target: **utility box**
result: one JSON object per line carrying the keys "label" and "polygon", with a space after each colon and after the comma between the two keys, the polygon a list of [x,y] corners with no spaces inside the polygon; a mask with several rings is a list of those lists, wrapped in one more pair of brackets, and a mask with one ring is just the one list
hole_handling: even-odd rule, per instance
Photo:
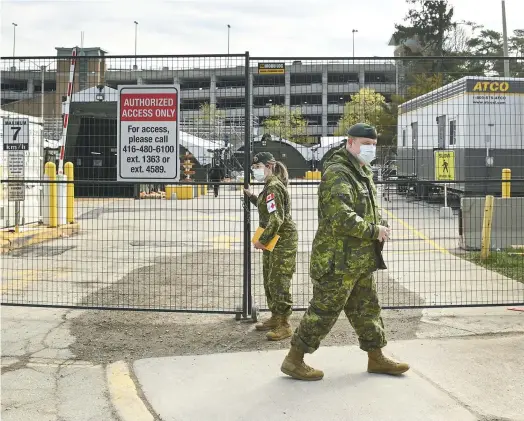
{"label": "utility box", "polygon": [[[514,198],[494,198],[494,205],[491,236],[491,249],[505,249],[515,245],[520,245],[524,244],[524,198],[520,197]],[[462,234],[460,243],[462,248],[466,250],[481,250],[483,219],[484,215],[485,197],[478,197],[476,198],[462,198],[461,201]]]}

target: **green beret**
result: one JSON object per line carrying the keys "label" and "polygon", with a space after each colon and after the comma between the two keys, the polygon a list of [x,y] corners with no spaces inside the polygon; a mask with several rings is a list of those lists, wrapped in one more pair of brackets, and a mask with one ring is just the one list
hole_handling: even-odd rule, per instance
{"label": "green beret", "polygon": [[357,123],[349,128],[347,133],[349,137],[363,138],[367,138],[377,140],[377,135],[376,131],[374,127],[365,123]]}
{"label": "green beret", "polygon": [[258,152],[253,158],[253,164],[261,163],[265,165],[266,165],[271,162],[274,162],[275,160],[274,156],[269,152]]}

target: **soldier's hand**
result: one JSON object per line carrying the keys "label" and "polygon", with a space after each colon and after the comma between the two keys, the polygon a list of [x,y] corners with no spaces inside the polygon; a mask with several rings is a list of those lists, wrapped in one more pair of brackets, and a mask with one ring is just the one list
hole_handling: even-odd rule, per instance
{"label": "soldier's hand", "polygon": [[249,196],[248,197],[252,195],[252,193],[249,188],[244,188],[243,190],[245,195]]}
{"label": "soldier's hand", "polygon": [[266,247],[259,241],[255,241],[257,242],[254,242],[254,247],[257,249],[261,250],[265,250]]}
{"label": "soldier's hand", "polygon": [[377,239],[381,242],[385,241],[389,239],[390,232],[390,228],[384,226],[380,226],[379,224],[378,229],[379,227],[379,232],[378,237]]}

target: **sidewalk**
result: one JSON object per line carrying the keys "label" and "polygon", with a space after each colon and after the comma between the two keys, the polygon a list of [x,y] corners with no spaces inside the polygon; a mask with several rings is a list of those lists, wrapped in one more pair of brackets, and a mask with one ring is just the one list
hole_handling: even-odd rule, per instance
{"label": "sidewalk", "polygon": [[134,370],[145,397],[162,421],[206,421],[214,418],[235,421],[298,420],[302,421],[333,420],[427,420],[443,421],[494,420],[524,421],[524,384],[522,380],[522,362],[524,358],[524,335],[486,339],[417,340],[390,343],[387,349],[396,357],[409,362],[412,368],[402,377],[373,375],[366,372],[366,354],[356,347],[324,347],[306,359],[312,366],[325,370],[324,380],[317,382],[302,382],[293,380],[281,373],[279,368],[287,350],[143,359],[134,363]]}

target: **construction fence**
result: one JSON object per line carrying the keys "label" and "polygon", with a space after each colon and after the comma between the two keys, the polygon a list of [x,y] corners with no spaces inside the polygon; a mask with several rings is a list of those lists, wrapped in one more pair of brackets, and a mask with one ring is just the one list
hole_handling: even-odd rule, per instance
{"label": "construction fence", "polygon": [[[510,77],[496,76],[504,59],[471,57],[443,58],[252,58],[249,54],[184,56],[103,56],[103,52],[63,50],[58,57],[2,58],[2,172],[1,207],[3,268],[2,304],[82,308],[228,313],[255,318],[266,306],[262,269],[262,253],[254,249],[250,240],[258,225],[258,211],[243,195],[244,187],[260,194],[264,185],[251,181],[251,158],[259,151],[271,152],[289,170],[292,215],[300,232],[296,271],[291,285],[294,310],[307,308],[312,289],[309,271],[311,248],[317,226],[317,191],[325,161],[345,143],[347,127],[362,120],[374,125],[379,133],[377,155],[372,168],[382,215],[392,227],[392,237],[383,250],[388,269],[375,273],[382,306],[389,308],[508,305],[524,304],[524,239],[522,235],[524,190],[524,60],[510,58]],[[117,116],[118,87],[124,85],[179,85],[179,183],[117,182],[118,141]]]}

